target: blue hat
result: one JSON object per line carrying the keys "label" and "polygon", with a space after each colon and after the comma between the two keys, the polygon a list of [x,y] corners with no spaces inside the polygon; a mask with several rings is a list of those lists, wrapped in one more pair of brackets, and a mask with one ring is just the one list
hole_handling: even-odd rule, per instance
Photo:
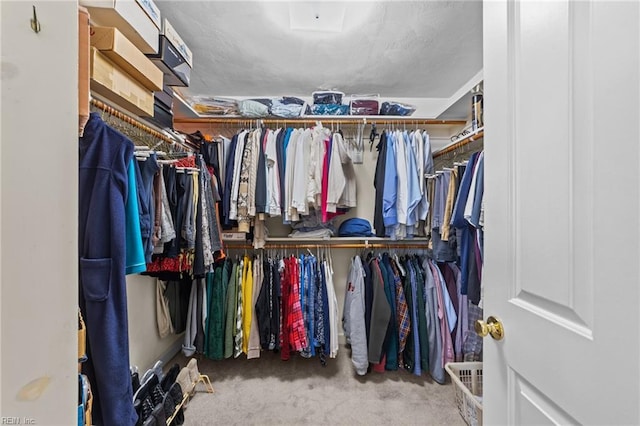
{"label": "blue hat", "polygon": [[375,235],[372,232],[372,228],[370,224],[367,220],[360,218],[351,218],[346,220],[340,225],[338,233],[340,237],[357,237],[355,236],[370,237]]}

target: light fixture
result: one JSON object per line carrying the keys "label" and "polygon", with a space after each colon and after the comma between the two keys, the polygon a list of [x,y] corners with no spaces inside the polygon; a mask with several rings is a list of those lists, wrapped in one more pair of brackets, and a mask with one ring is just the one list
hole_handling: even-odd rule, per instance
{"label": "light fixture", "polygon": [[329,32],[342,32],[344,23],[346,5],[344,2],[322,1],[293,1],[289,3],[290,30]]}

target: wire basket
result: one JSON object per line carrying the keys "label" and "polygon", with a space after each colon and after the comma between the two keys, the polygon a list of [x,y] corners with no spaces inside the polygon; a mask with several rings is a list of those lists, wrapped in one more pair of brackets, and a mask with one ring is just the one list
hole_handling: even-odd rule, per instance
{"label": "wire basket", "polygon": [[482,399],[483,377],[483,362],[458,362],[456,363],[446,363],[445,368],[452,380],[454,389],[456,402],[460,413],[466,423],[471,426],[482,426]]}

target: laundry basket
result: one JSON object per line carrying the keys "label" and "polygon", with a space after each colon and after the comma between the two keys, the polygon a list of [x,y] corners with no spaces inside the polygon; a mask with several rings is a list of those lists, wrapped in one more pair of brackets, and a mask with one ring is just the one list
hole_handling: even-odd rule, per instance
{"label": "laundry basket", "polygon": [[482,399],[483,377],[483,362],[458,362],[456,363],[447,363],[444,367],[451,377],[454,389],[456,402],[461,415],[467,424],[471,426],[482,426]]}

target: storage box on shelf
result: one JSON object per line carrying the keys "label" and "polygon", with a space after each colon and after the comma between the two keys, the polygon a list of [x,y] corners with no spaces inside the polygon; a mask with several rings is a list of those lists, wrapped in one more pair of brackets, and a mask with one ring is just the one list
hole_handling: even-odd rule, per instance
{"label": "storage box on shelf", "polygon": [[169,40],[172,44],[180,53],[190,67],[193,67],[193,57],[192,52],[185,43],[174,28],[167,19],[164,19],[163,24],[161,31],[161,34]]}
{"label": "storage box on shelf", "polygon": [[146,55],[164,72],[167,85],[185,87],[189,86],[192,64],[192,53],[167,19],[164,19],[162,29],[159,38],[159,49],[157,53]]}
{"label": "storage box on shelf", "polygon": [[159,33],[161,26],[160,11],[152,0],[80,0],[80,5],[87,7],[90,13],[92,23],[99,26],[112,27],[118,28],[139,50],[146,54],[154,54],[158,52]]}
{"label": "storage box on shelf", "polygon": [[154,100],[153,93],[130,76],[95,48],[92,47],[90,57],[90,84],[91,90],[99,94],[127,110],[139,116],[154,116]]}
{"label": "storage box on shelf", "polygon": [[157,98],[154,101],[154,113],[150,120],[162,128],[173,128],[173,114],[171,110],[166,108]]}
{"label": "storage box on shelf", "polygon": [[174,93],[172,87],[167,85],[165,81],[162,90],[154,92],[154,96],[155,100],[161,103],[167,110],[172,110],[173,106]]}
{"label": "storage box on shelf", "polygon": [[483,381],[483,362],[455,362],[445,364],[445,369],[451,377],[454,389],[456,402],[461,415],[467,424],[471,426],[482,426],[482,403]]}
{"label": "storage box on shelf", "polygon": [[172,87],[164,83],[163,90],[154,92],[154,115],[151,120],[163,128],[173,128],[173,92]]}
{"label": "storage box on shelf", "polygon": [[95,47],[115,64],[149,90],[154,91],[162,90],[163,86],[163,72],[116,28],[110,27],[100,27],[92,26],[90,33],[90,38],[91,46]]}
{"label": "storage box on shelf", "polygon": [[135,0],[139,5],[145,12],[152,21],[153,21],[157,28],[161,29],[161,14],[160,10],[154,2],[153,0]]}
{"label": "storage box on shelf", "polygon": [[173,129],[173,89],[165,83],[162,90],[153,93],[153,116],[151,119],[154,123],[161,127],[165,128],[167,127]]}

